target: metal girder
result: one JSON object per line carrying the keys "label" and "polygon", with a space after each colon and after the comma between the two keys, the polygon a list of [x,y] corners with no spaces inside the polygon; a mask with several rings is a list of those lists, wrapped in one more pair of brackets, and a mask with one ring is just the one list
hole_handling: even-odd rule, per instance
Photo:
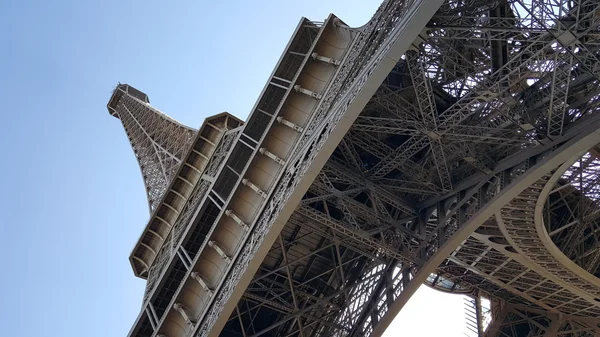
{"label": "metal girder", "polygon": [[[527,62],[535,61],[544,52],[548,52],[554,37],[546,32],[532,40],[514,56],[488,77],[483,79],[472,87],[477,90],[471,91],[461,98],[449,108],[439,114],[437,130],[443,129],[437,133],[441,136],[473,114],[475,109],[485,107],[486,103],[502,95],[510,89],[504,85],[506,81],[517,82],[525,78],[528,73]],[[373,168],[372,177],[383,177],[393,169],[418,152],[426,145],[425,135],[411,138],[391,153]],[[528,56],[528,61],[523,60],[523,56]]]}
{"label": "metal girder", "polygon": [[306,207],[301,207],[295,212],[298,214],[315,223],[329,227],[338,235],[342,237],[352,245],[356,247],[362,251],[366,250],[365,254],[369,254],[371,256],[377,256],[378,253],[388,256],[388,257],[404,261],[411,259],[410,255],[405,253],[403,254],[398,247],[391,247],[381,240],[372,237],[365,232],[359,229],[354,229],[346,224],[331,218],[327,215],[312,208]]}
{"label": "metal girder", "polygon": [[382,296],[385,296],[385,302],[380,305],[388,306],[392,303],[394,298],[393,293],[393,283],[389,280],[394,274],[398,274],[400,272],[395,270],[398,264],[395,260],[387,264],[382,271],[383,274],[375,285],[374,289],[367,300],[365,302],[362,312],[359,313],[358,320],[349,336],[363,336],[363,329],[368,318],[376,325],[380,315],[379,314],[378,305],[382,300]]}
{"label": "metal girder", "polygon": [[576,165],[569,168],[562,174],[559,185],[550,193],[546,215],[546,219],[549,235],[556,246],[567,256],[578,265],[590,273],[597,275],[600,271],[598,245],[599,239],[598,235],[600,227],[597,220],[599,209],[596,203],[598,199],[597,187],[598,183],[598,161],[591,151],[577,160]]}
{"label": "metal girder", "polygon": [[[275,269],[265,270],[255,277],[244,296],[257,304],[231,317],[230,321],[239,320],[240,313],[245,317],[253,314],[257,315],[261,308],[269,308],[283,314],[280,319],[284,319],[288,315],[294,316],[284,324],[279,323],[275,326],[265,326],[259,331],[254,328],[248,329],[249,333],[258,335],[276,329],[280,335],[285,335],[285,331],[294,330],[294,321],[302,322],[303,327],[313,327],[318,323],[324,325],[341,328],[326,319],[330,314],[323,315],[326,311],[340,310],[337,299],[333,301],[322,301],[322,297],[329,294],[321,295],[317,294],[313,295],[306,293],[310,289],[309,285],[318,279],[329,279],[328,283],[331,283],[331,289],[339,287],[336,282],[344,283],[343,278],[334,278],[333,275],[338,275],[341,268],[345,274],[361,257],[345,254],[348,250],[342,254],[338,253],[329,255],[325,253],[338,244],[333,241],[305,255],[299,256],[295,253],[287,255]],[[318,257],[321,262],[331,261],[326,269],[316,275],[298,277],[298,267],[310,265],[313,257]],[[281,238],[279,244],[271,249],[273,253],[283,254],[282,248],[290,252],[295,245],[304,243],[306,239],[301,236],[291,240]],[[311,306],[310,310],[299,311],[294,303],[294,297],[296,297],[296,303],[304,308]],[[296,326],[296,333],[300,333],[302,328]],[[247,324],[252,323],[246,318],[242,320]],[[332,257],[337,254],[337,259]],[[283,270],[286,273],[278,273]]]}
{"label": "metal girder", "polygon": [[[488,80],[481,84],[479,90],[470,92],[438,116],[439,121],[435,131],[442,130],[439,134],[442,135],[473,114],[475,110],[486,104],[486,102],[500,95],[508,90],[505,86],[504,88],[499,84],[508,79],[510,74],[515,74],[519,72],[520,68],[525,68],[527,63],[523,61],[520,54],[504,65],[490,76],[495,81]],[[423,149],[427,144],[427,136],[420,136],[412,137],[396,149],[372,169],[373,173],[369,176],[376,177],[383,177],[397,166]],[[542,46],[547,46],[549,38],[542,36],[538,42]],[[531,43],[525,50],[532,49],[538,43]],[[542,52],[538,51],[533,53],[534,56]]]}
{"label": "metal girder", "polygon": [[[442,191],[435,183],[428,181],[430,180],[423,167],[413,161],[407,160],[400,168],[405,180],[411,180],[413,184],[417,184],[421,187],[429,191]],[[380,140],[368,133],[350,132],[354,136],[350,138],[353,143],[368,151],[372,155],[382,160],[392,149]],[[368,167],[360,173],[367,179],[371,168]],[[378,179],[377,182],[380,182],[384,179]]]}
{"label": "metal girder", "polygon": [[[351,128],[355,131],[411,136],[421,132],[419,129],[421,127],[420,123],[409,120],[404,120],[392,118],[375,117],[359,116]],[[492,144],[502,144],[513,143],[516,145],[523,143],[525,139],[515,138],[513,134],[504,136],[501,129],[496,128],[475,126],[466,125],[457,127],[455,131],[446,133],[443,138],[453,142],[464,141]]]}
{"label": "metal girder", "polygon": [[[289,265],[285,267],[286,275],[289,283],[290,291],[292,296],[294,307],[294,311],[299,309],[297,296],[294,290],[294,280],[290,271]],[[282,238],[280,233],[279,238],[279,242],[281,246],[282,254],[284,263],[287,265],[289,263],[286,251],[287,250],[285,246]],[[302,324],[302,321],[297,318],[295,320],[298,326],[300,336],[304,337],[305,335]]]}
{"label": "metal girder", "polygon": [[[341,324],[344,324],[350,328],[346,334],[329,329],[324,329],[320,331],[320,335],[335,336],[363,336],[371,333],[379,318],[384,316],[388,309],[388,306],[397,295],[397,291],[402,287],[403,274],[399,265],[395,262],[384,262],[370,263],[365,265],[360,274],[353,283],[355,284],[354,289],[349,295],[350,302],[344,308],[336,320]],[[387,296],[391,296],[388,301]]]}
{"label": "metal girder", "polygon": [[[409,50],[406,54],[406,60],[412,80],[417,102],[424,126],[428,129],[436,130],[436,125],[437,111],[435,103],[435,97],[428,78],[427,79],[425,70],[419,60],[419,55],[418,51]],[[449,171],[441,142],[439,136],[433,130],[428,135],[435,165],[436,165],[442,189],[449,190],[452,188],[452,184]]]}
{"label": "metal girder", "polygon": [[375,194],[382,200],[400,210],[406,214],[411,215],[416,212],[413,206],[409,205],[399,197],[389,192],[385,188],[362,177],[350,170],[344,169],[344,167],[335,160],[329,160],[322,172],[330,177],[335,176],[343,177],[345,179],[354,186],[363,187]]}
{"label": "metal girder", "polygon": [[[475,126],[456,126],[457,132],[445,131],[443,136],[437,132],[435,124],[425,121],[409,121],[402,121],[415,128],[412,133],[406,134],[412,136],[425,136],[429,138],[430,143],[433,156],[433,161],[438,169],[438,175],[440,175],[440,181],[443,182],[445,178],[441,178],[447,174],[443,172],[448,170],[448,158],[443,154],[445,149],[456,158],[465,160],[471,165],[483,172],[488,172],[489,169],[474,152],[471,146],[465,140],[472,141],[493,142],[494,138],[490,132],[498,133],[498,130],[485,127]],[[388,89],[382,86],[382,94],[378,96],[377,101],[381,104],[389,111],[399,116],[398,111],[409,108],[418,111],[423,108],[413,106],[412,104]],[[415,93],[420,92],[417,96],[416,100],[425,99],[418,96],[423,95],[422,91],[427,89],[426,85],[421,84],[420,86],[415,85]],[[514,137],[509,142],[516,142],[521,145],[524,140]],[[403,171],[407,165],[412,165],[409,160],[402,167]],[[422,180],[422,176],[412,176],[416,180]],[[451,188],[448,182],[445,189],[447,190]],[[434,99],[432,91],[428,94]],[[467,132],[470,134],[460,134],[460,132]],[[415,73],[414,78],[420,78]],[[440,173],[440,164],[442,168],[442,173]],[[412,57],[407,57],[408,62]],[[413,67],[409,66],[410,69],[416,69]],[[363,122],[362,118],[359,122]]]}

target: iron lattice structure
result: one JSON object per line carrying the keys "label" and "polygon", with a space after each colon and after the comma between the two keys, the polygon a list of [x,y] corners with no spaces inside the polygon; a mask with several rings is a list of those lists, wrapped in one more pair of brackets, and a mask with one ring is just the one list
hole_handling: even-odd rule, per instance
{"label": "iron lattice structure", "polygon": [[168,185],[171,181],[187,149],[189,148],[196,131],[178,122],[151,106],[146,94],[126,84],[120,84],[115,88],[107,106],[110,114],[121,120],[139,164],[146,189],[150,212],[154,211],[160,201]]}
{"label": "iron lattice structure", "polygon": [[[422,283],[443,291],[470,295],[467,307],[472,333],[487,336],[592,336],[600,334],[600,210],[598,199],[600,124],[600,3],[594,0],[399,1],[387,0],[363,28],[350,28],[332,14],[323,24],[302,19],[244,126],[228,114],[209,119],[193,138],[188,128],[170,129],[169,141],[189,150],[177,158],[186,165],[179,165],[131,257],[135,274],[148,279],[143,308],[129,335],[138,337],[233,336],[379,336]],[[142,134],[154,135],[158,130],[142,128]]]}

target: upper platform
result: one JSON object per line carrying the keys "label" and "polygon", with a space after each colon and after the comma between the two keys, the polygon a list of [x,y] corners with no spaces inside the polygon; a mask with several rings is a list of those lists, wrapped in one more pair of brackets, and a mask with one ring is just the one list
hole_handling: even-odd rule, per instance
{"label": "upper platform", "polygon": [[109,114],[119,119],[116,109],[120,99],[123,94],[128,94],[146,103],[150,103],[148,95],[133,87],[127,84],[123,84],[119,83],[115,89],[114,89],[110,99],[107,105],[107,107]]}

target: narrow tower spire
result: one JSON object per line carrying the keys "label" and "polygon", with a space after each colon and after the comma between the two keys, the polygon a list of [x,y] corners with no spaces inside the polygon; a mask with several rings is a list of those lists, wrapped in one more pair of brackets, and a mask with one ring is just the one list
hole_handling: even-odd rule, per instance
{"label": "narrow tower spire", "polygon": [[114,90],[107,106],[110,114],[121,120],[141,169],[144,181],[151,213],[153,212],[163,195],[192,141],[196,131],[176,121],[150,105],[146,94],[126,84],[119,84]]}

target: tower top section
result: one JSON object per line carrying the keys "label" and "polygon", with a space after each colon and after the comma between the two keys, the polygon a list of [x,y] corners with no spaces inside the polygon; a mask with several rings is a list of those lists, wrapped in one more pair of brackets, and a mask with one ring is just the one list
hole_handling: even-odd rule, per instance
{"label": "tower top section", "polygon": [[194,138],[196,130],[183,125],[150,105],[148,96],[144,93],[127,84],[119,83],[113,92],[107,106],[109,113],[121,121],[126,132],[140,167],[144,181],[148,199],[150,211],[152,213],[164,194],[166,189]]}
{"label": "tower top section", "polygon": [[118,106],[119,101],[123,94],[129,95],[136,98],[141,101],[145,103],[150,104],[149,100],[148,95],[131,86],[127,84],[123,84],[119,83],[115,89],[114,89],[110,99],[107,105],[108,110],[111,115],[117,118],[119,118],[116,110]]}

